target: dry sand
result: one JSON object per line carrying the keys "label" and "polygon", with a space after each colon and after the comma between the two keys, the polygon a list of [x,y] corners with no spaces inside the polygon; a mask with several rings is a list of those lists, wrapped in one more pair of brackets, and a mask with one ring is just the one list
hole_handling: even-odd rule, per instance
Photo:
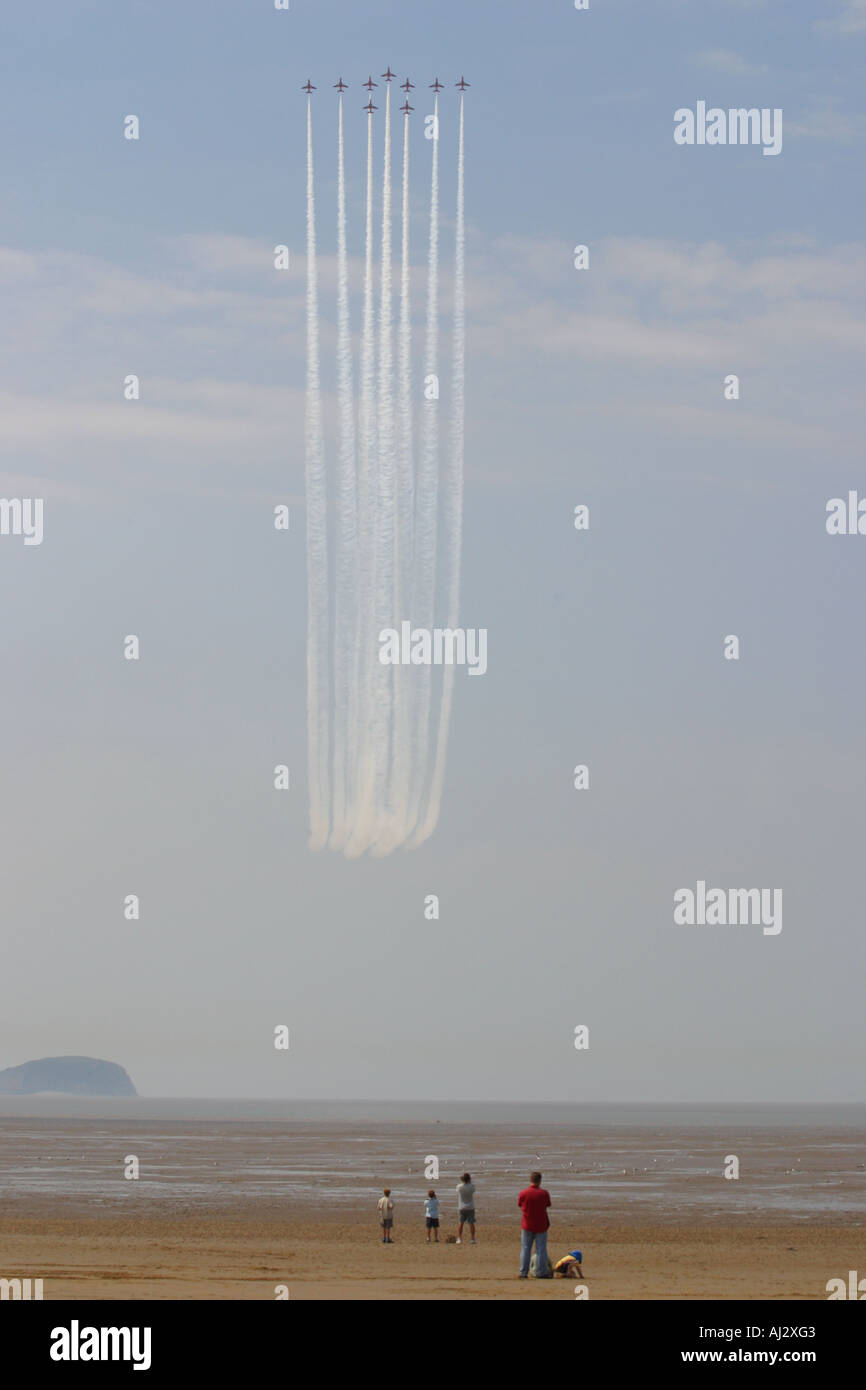
{"label": "dry sand", "polygon": [[[444,1244],[444,1223],[439,1247],[425,1245],[423,1223],[397,1222],[394,1246],[383,1246],[374,1219],[349,1221],[339,1214],[314,1224],[306,1213],[293,1221],[284,1208],[272,1215],[255,1202],[246,1209],[185,1216],[59,1218],[55,1215],[5,1217],[0,1223],[4,1275],[43,1277],[45,1300],[275,1299],[275,1285],[286,1284],[293,1300],[575,1299],[573,1282],[518,1280],[519,1229],[517,1220],[479,1228],[477,1246]],[[767,1225],[614,1225],[588,1221],[577,1236],[550,1233],[550,1253],[557,1259],[578,1239],[584,1254],[584,1275],[591,1299],[751,1299],[826,1299],[826,1280],[866,1266],[864,1228],[795,1223]]]}

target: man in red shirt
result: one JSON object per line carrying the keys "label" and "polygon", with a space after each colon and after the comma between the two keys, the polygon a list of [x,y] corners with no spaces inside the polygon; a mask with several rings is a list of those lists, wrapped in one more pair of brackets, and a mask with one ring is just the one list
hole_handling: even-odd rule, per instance
{"label": "man in red shirt", "polygon": [[547,1277],[547,1233],[549,1226],[547,1211],[551,1204],[550,1195],[541,1185],[542,1174],[536,1171],[530,1174],[530,1186],[521,1191],[518,1198],[518,1205],[522,1212],[521,1232],[522,1242],[519,1278],[528,1277],[533,1241],[535,1245],[538,1272],[538,1277]]}

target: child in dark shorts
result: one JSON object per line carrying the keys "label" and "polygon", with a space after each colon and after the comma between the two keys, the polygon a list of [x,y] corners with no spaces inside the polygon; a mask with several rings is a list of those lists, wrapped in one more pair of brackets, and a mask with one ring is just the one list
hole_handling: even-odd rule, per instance
{"label": "child in dark shorts", "polygon": [[390,1198],[391,1188],[384,1188],[383,1197],[378,1200],[378,1212],[383,1235],[382,1239],[383,1243],[394,1243],[391,1236],[393,1225],[394,1204]]}
{"label": "child in dark shorts", "polygon": [[434,1189],[429,1189],[425,1204],[426,1243],[431,1243],[430,1232],[434,1232],[434,1243],[439,1243],[439,1200]]}

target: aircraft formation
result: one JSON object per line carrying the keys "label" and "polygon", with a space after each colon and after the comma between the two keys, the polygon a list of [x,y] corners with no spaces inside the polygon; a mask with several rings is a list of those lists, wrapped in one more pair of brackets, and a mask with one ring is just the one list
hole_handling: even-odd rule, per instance
{"label": "aircraft formation", "polygon": [[[404,614],[411,613],[421,632],[459,632],[463,498],[465,334],[464,94],[469,84],[461,75],[451,138],[424,151],[430,159],[411,159],[413,96],[420,114],[448,97],[439,77],[429,84],[435,102],[420,101],[412,79],[399,80],[390,66],[378,78],[352,82],[349,104],[359,99],[369,117],[354,137],[367,146],[366,178],[346,184],[344,133],[347,84],[342,77],[326,85],[339,95],[318,144],[319,161],[336,133],[336,276],[326,285],[327,307],[320,318],[313,127],[315,84],[306,81],[306,361],[304,421],[307,577],[307,744],[310,848],[376,858],[421,845],[433,834],[440,815],[457,666],[434,657],[416,666],[382,662],[381,632],[404,631]],[[441,356],[440,255],[440,163],[447,165],[455,148],[454,265],[450,288],[453,318],[450,347]],[[417,179],[429,188],[425,291],[413,314],[412,293],[423,272],[422,251],[413,262],[422,198]],[[322,327],[335,328],[333,382],[326,397],[321,384]],[[450,368],[446,427],[438,400],[419,388]],[[379,159],[373,158],[380,121],[384,138]],[[392,139],[399,100],[401,142]]]}
{"label": "aircraft formation", "polygon": [[[368,91],[368,102],[362,109],[370,115],[379,108],[373,103],[372,92],[378,85],[369,74],[367,81],[360,84]],[[409,93],[415,86],[408,78],[399,86],[406,95],[405,103],[398,109],[407,115],[415,109],[409,103]],[[333,86],[340,96],[349,88],[341,76]],[[429,86],[437,96],[446,86],[439,81],[438,76]],[[471,86],[461,74],[460,80],[453,85],[463,93]],[[396,74],[392,72],[389,65],[385,72],[380,75],[387,84],[396,78]],[[301,89],[309,96],[318,88],[308,79]]]}

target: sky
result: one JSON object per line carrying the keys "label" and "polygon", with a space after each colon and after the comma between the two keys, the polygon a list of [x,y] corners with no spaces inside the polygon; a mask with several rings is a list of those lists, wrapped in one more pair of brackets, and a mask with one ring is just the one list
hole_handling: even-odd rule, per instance
{"label": "sky", "polygon": [[[826,501],[866,487],[862,455],[866,244],[863,233],[865,0],[621,0],[437,3],[294,0],[286,13],[267,0],[86,0],[76,5],[7,5],[0,16],[0,273],[6,330],[0,348],[1,495],[45,498],[43,544],[1,535],[5,724],[0,1067],[59,1053],[119,1061],[147,1096],[613,1101],[862,1101],[865,538],[826,534]],[[333,360],[336,79],[345,78],[350,256],[361,256],[365,122],[360,81],[389,67],[416,83],[420,117],[434,76],[442,78],[443,335],[450,327],[457,77],[466,80],[467,354],[462,625],[488,629],[488,672],[457,679],[441,823],[421,849],[358,862],[307,850],[304,495],[305,100],[300,84],[312,79],[324,357]],[[673,924],[673,893],[702,880],[715,887],[783,889],[783,930]],[[783,148],[677,146],[673,112],[698,103],[783,110]],[[413,288],[421,308],[429,149],[418,120],[413,135]],[[291,506],[290,531],[273,530],[276,504]],[[272,788],[277,763],[292,769],[289,792]],[[141,400],[123,400],[127,374],[140,375]],[[290,247],[290,270],[273,269],[274,245]],[[141,660],[123,659],[128,633],[140,635]],[[140,895],[140,920],[123,919],[128,893]],[[575,505],[590,507],[589,531],[573,528]],[[140,117],[140,140],[123,139],[127,114]],[[740,637],[740,660],[723,658],[726,635]],[[290,1028],[289,1051],[273,1048],[275,1026]],[[727,374],[739,375],[740,399],[724,399]],[[589,269],[574,269],[575,245],[589,246]],[[591,772],[587,791],[572,786],[577,763]],[[589,1049],[574,1048],[575,1026],[589,1027]],[[438,921],[423,915],[428,894],[440,898]]]}

